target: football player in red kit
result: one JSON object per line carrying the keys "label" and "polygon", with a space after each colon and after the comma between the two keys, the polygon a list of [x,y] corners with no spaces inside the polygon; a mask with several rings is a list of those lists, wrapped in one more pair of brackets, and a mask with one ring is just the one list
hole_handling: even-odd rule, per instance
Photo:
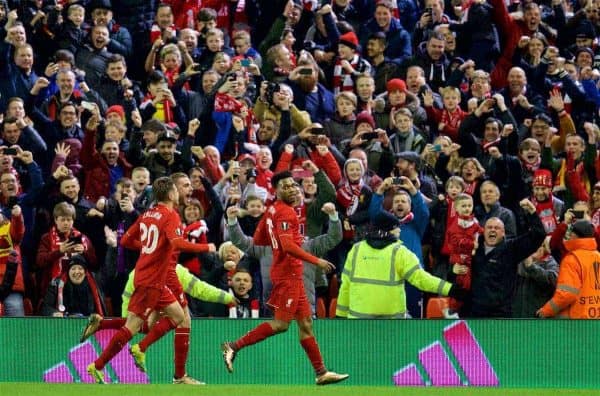
{"label": "football player in red kit", "polygon": [[228,371],[233,372],[233,362],[239,350],[287,330],[291,321],[296,319],[299,329],[300,342],[316,372],[316,385],[324,385],[345,380],[349,375],[328,371],[324,364],[320,350],[312,331],[312,311],[306,296],[303,283],[303,261],[319,266],[327,273],[335,269],[333,264],[324,259],[316,257],[302,250],[303,236],[300,232],[297,215],[292,205],[296,202],[299,186],[288,171],[273,175],[272,184],[276,192],[277,200],[267,211],[261,220],[254,235],[254,244],[259,245],[271,245],[273,252],[273,264],[271,270],[271,277],[273,288],[268,303],[274,311],[274,319],[258,326],[234,342],[226,342],[222,344],[223,358]]}

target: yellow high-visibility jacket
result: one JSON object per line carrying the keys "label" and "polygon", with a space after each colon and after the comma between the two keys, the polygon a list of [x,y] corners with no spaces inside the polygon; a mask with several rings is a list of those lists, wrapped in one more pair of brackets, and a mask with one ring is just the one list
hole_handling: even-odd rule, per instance
{"label": "yellow high-visibility jacket", "polygon": [[418,289],[447,296],[452,284],[429,274],[420,267],[418,257],[404,246],[401,241],[394,242],[380,249],[374,248],[366,241],[362,241],[355,244],[349,252],[342,275],[342,283],[337,302],[336,316],[354,318],[406,318],[406,298],[404,285],[405,279]]}

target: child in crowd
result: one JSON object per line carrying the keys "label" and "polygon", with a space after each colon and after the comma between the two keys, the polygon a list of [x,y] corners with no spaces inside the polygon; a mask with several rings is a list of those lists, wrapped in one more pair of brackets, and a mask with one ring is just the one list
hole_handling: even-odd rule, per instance
{"label": "child in crowd", "polygon": [[75,208],[70,204],[66,202],[61,202],[54,207],[53,216],[55,224],[50,231],[42,236],[36,259],[36,267],[40,270],[39,275],[39,288],[41,295],[45,295],[50,281],[58,276],[66,269],[64,260],[69,260],[72,255],[77,254],[83,255],[91,268],[96,268],[96,257],[94,248],[87,236],[84,235],[73,227],[75,216]]}
{"label": "child in crowd", "polygon": [[[452,265],[452,270],[456,277],[456,283],[465,289],[470,291],[471,283],[471,264],[473,252],[477,247],[477,240],[479,235],[484,231],[473,214],[473,200],[471,196],[461,192],[454,200],[454,206],[456,210],[457,217],[449,225],[447,231],[449,238],[448,244],[450,264]],[[463,305],[457,299],[450,298],[450,308],[456,311]]]}
{"label": "child in crowd", "polygon": [[87,33],[84,27],[85,15],[85,7],[79,3],[74,3],[67,5],[67,19],[59,28],[55,39],[58,44],[58,49],[66,49],[75,54],[79,48],[83,46]]}
{"label": "child in crowd", "polygon": [[454,87],[445,87],[440,90],[443,99],[444,109],[438,109],[433,106],[434,100],[432,91],[426,91],[423,95],[425,109],[427,113],[428,119],[433,120],[437,127],[439,133],[449,136],[454,141],[458,141],[458,130],[462,121],[468,114],[459,107],[461,96],[459,89]]}
{"label": "child in crowd", "polygon": [[234,295],[238,302],[237,306],[233,304],[229,304],[229,318],[259,318],[259,300],[253,296],[253,282],[252,277],[248,270],[241,268],[236,271],[231,279],[229,293]]}
{"label": "child in crowd", "polygon": [[241,210],[240,216],[238,220],[243,231],[247,235],[253,235],[260,220],[262,216],[266,209],[264,202],[258,197],[254,195],[249,195],[251,196],[246,197],[244,204],[244,210]]}
{"label": "child in crowd", "polygon": [[324,133],[329,139],[332,145],[334,145],[339,148],[342,148],[341,142],[345,140],[349,140],[353,137],[355,130],[355,122],[356,118],[355,113],[357,106],[357,96],[352,92],[344,91],[335,96],[336,112],[333,118],[323,123]]}
{"label": "child in crowd", "polygon": [[334,95],[342,91],[352,91],[355,85],[354,80],[357,75],[364,73],[371,74],[371,66],[368,61],[362,58],[358,50],[359,44],[357,36],[354,32],[349,32],[340,36],[340,40],[338,46],[338,56],[336,57],[335,64],[333,71],[333,79],[332,83]]}

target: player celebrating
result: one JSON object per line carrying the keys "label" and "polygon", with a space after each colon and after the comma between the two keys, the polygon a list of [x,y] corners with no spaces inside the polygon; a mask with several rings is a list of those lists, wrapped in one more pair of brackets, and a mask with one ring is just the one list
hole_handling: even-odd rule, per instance
{"label": "player celebrating", "polygon": [[328,261],[314,256],[302,250],[303,237],[300,233],[298,219],[292,205],[296,202],[298,187],[290,172],[286,171],[273,175],[272,184],[276,191],[277,199],[260,221],[254,236],[254,244],[259,245],[271,245],[273,250],[273,263],[270,274],[273,286],[268,303],[274,310],[274,319],[258,326],[236,341],[222,343],[223,358],[228,371],[233,372],[233,362],[240,349],[259,342],[273,335],[287,331],[291,321],[295,319],[298,325],[300,342],[308,357],[316,373],[316,385],[324,385],[339,382],[348,378],[349,374],[340,374],[327,370],[312,330],[311,308],[306,296],[303,284],[303,260],[318,266],[328,273],[336,268]]}
{"label": "player celebrating", "polygon": [[[127,343],[138,332],[153,310],[164,312],[164,316],[157,321],[141,342],[149,344],[158,339],[184,320],[184,312],[177,299],[166,285],[170,259],[176,249],[199,253],[207,251],[207,245],[196,244],[185,241],[182,237],[181,221],[174,207],[179,198],[178,190],[171,179],[167,177],[160,177],[153,184],[153,191],[158,202],[156,206],[143,213],[123,236],[121,242],[124,247],[134,250],[140,250],[140,256],[136,264],[134,280],[135,289],[129,304],[126,323],[112,338],[109,344],[98,359],[87,367],[87,371],[97,383],[104,383],[103,368]],[[135,359],[138,367],[145,363]]]}

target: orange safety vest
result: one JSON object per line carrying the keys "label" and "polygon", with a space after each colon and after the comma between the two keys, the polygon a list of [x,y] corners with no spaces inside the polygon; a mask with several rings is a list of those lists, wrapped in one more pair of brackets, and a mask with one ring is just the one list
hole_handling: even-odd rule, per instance
{"label": "orange safety vest", "polygon": [[575,319],[600,319],[600,254],[597,250],[595,238],[579,238],[563,242],[568,251],[561,262],[555,295],[541,309],[545,317],[554,316]]}

